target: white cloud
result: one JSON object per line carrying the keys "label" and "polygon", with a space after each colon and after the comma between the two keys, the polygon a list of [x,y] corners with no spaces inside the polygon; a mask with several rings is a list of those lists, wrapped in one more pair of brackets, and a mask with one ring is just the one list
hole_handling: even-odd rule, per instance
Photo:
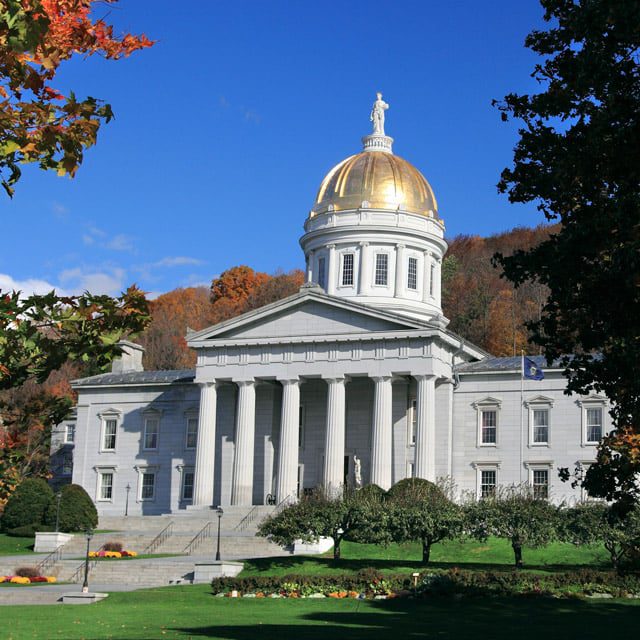
{"label": "white cloud", "polygon": [[53,202],[51,207],[52,211],[56,217],[61,218],[66,218],[70,212],[70,209],[64,205],[58,202]]}
{"label": "white cloud", "polygon": [[111,250],[118,251],[126,251],[128,252],[133,251],[134,247],[132,238],[124,234],[118,234],[106,243],[106,248]]}
{"label": "white cloud", "polygon": [[63,270],[59,276],[61,282],[69,289],[77,293],[88,291],[94,294],[101,294],[118,295],[125,287],[125,281],[126,273],[124,269],[118,268],[114,268],[107,271],[100,271],[90,272],[84,269],[78,268]]}
{"label": "white cloud", "polygon": [[85,245],[92,245],[95,241],[94,237],[90,235],[86,234],[82,235],[82,240]]}
{"label": "white cloud", "polygon": [[35,294],[45,294],[55,289],[59,295],[67,295],[69,292],[43,279],[31,278],[23,280],[17,280],[7,274],[0,273],[0,290],[7,292],[15,290],[22,292],[24,296]]}
{"label": "white cloud", "polygon": [[151,266],[156,267],[171,267],[187,265],[200,265],[205,263],[200,259],[184,256],[176,256],[174,257],[166,257],[152,264]]}

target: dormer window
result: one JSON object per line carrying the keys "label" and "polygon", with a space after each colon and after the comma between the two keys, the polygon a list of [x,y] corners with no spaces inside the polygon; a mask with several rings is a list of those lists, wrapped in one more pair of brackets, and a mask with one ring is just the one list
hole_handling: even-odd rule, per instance
{"label": "dormer window", "polygon": [[375,270],[375,285],[382,286],[388,286],[388,254],[384,253],[376,253]]}
{"label": "dormer window", "polygon": [[413,257],[408,257],[407,282],[407,288],[413,290],[417,290],[417,277],[418,263],[417,258]]}
{"label": "dormer window", "polygon": [[350,253],[344,253],[342,260],[342,286],[353,286],[354,280],[354,254]]}
{"label": "dormer window", "polygon": [[320,257],[318,261],[318,284],[321,288],[326,289],[326,277],[325,272],[326,260],[324,257]]}

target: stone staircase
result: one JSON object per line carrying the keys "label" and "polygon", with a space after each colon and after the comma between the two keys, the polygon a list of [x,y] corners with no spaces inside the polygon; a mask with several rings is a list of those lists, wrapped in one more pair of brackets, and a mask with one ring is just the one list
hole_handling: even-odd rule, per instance
{"label": "stone staircase", "polygon": [[[110,532],[94,534],[89,549],[95,552],[108,542],[120,542],[125,549],[142,554],[179,554],[178,556],[118,561],[90,561],[90,581],[101,584],[134,584],[139,587],[164,585],[173,582],[190,580],[196,563],[215,559],[216,554],[218,517],[214,510],[195,510],[159,516],[102,516],[97,529]],[[220,542],[221,557],[226,560],[239,560],[251,558],[289,555],[292,551],[255,536],[258,524],[276,509],[270,506],[226,507],[221,521]],[[86,551],[86,538],[81,534],[77,534],[59,550],[60,554],[46,571],[47,575],[55,575],[59,581],[82,582],[84,575],[84,558]],[[47,556],[41,553],[28,564],[36,565]],[[16,566],[14,561],[4,569],[5,573],[12,573]],[[0,561],[0,574],[3,569]]]}

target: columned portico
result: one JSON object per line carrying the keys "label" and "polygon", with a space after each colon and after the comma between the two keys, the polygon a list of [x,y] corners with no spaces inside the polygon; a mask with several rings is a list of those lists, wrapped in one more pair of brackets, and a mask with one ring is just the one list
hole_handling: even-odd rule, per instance
{"label": "columned portico", "polygon": [[235,505],[252,505],[252,499],[254,464],[255,416],[255,380],[237,381],[238,393],[234,465],[233,470],[233,479],[231,503]]}
{"label": "columned portico", "polygon": [[345,426],[345,386],[346,382],[344,377],[327,378],[327,402],[325,448],[323,474],[323,488],[330,494],[335,494],[340,491],[344,482]]}
{"label": "columned portico", "polygon": [[416,409],[417,413],[415,456],[415,476],[434,482],[436,478],[435,471],[435,376],[423,375],[413,375],[417,383]]}
{"label": "columned portico", "polygon": [[193,506],[208,507],[213,505],[215,444],[217,401],[217,393],[216,384],[214,380],[200,383],[200,402],[195,469],[193,501]]}
{"label": "columned portico", "polygon": [[391,487],[392,467],[392,391],[391,376],[372,377],[375,385],[373,423],[370,482],[386,490]]}
{"label": "columned portico", "polygon": [[300,402],[300,384],[298,378],[281,380],[283,391],[282,401],[280,437],[276,486],[276,495],[278,503],[289,497],[295,497],[297,486],[298,447],[298,425]]}

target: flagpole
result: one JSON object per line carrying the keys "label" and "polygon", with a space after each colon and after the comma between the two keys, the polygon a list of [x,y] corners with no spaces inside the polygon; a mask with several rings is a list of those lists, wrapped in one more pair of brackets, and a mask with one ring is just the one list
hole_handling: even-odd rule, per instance
{"label": "flagpole", "polygon": [[523,457],[523,430],[524,426],[523,413],[524,400],[523,402],[524,386],[524,350],[521,350],[521,374],[520,397],[520,451],[519,478],[519,482],[522,483]]}

